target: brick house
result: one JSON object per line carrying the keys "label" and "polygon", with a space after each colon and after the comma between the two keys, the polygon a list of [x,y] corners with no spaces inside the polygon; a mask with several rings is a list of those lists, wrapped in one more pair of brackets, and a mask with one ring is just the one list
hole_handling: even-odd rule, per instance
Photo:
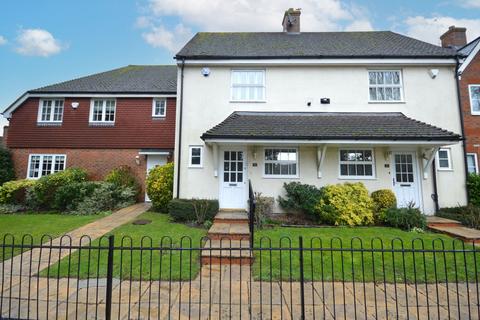
{"label": "brick house", "polygon": [[459,55],[458,76],[458,80],[459,98],[462,110],[464,129],[467,168],[469,173],[479,173],[478,160],[480,153],[480,36],[467,44],[466,29],[453,26],[441,36],[442,46],[456,49]]}
{"label": "brick house", "polygon": [[6,142],[7,147],[11,150],[17,177],[34,179],[70,167],[80,167],[86,169],[92,179],[102,179],[110,170],[123,165],[130,166],[140,182],[144,185],[147,170],[159,164],[166,163],[173,155],[175,128],[176,100],[176,83],[177,73],[176,66],[129,66],[72,80],[28,91],[8,107],[2,114],[10,121]]}

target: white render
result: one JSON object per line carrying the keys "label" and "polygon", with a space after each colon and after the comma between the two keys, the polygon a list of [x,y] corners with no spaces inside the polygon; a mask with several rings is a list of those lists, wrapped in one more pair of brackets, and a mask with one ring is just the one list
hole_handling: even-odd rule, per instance
{"label": "white render", "polygon": [[[184,66],[181,148],[178,147],[179,140],[181,92],[181,69],[179,63],[175,160],[180,158],[180,198],[219,198],[219,184],[218,167],[222,162],[214,159],[215,149],[212,144],[207,144],[199,137],[209,129],[220,123],[234,111],[342,112],[401,112],[409,117],[461,134],[461,126],[455,79],[455,63],[436,65],[427,60],[423,65],[420,58],[414,65],[408,63],[393,65],[370,64],[352,65],[352,60],[343,65],[303,65],[299,64],[261,65],[257,59],[253,66],[218,64],[188,64]],[[251,180],[254,190],[266,196],[278,197],[283,194],[283,183],[294,181],[320,186],[350,181],[355,182],[362,181],[370,191],[384,188],[392,189],[391,162],[391,152],[396,150],[411,151],[416,153],[421,203],[419,205],[428,215],[434,213],[432,167],[427,165],[427,172],[423,170],[428,154],[434,146],[428,144],[390,143],[364,143],[360,145],[375,149],[375,179],[353,180],[339,179],[339,143],[327,144],[326,155],[322,163],[321,178],[317,171],[317,150],[323,146],[322,142],[284,143],[262,142],[236,143],[247,147],[247,175],[244,181]],[[440,208],[466,204],[465,173],[463,153],[461,143],[450,145],[453,169],[449,171],[437,171],[437,182]],[[265,69],[265,102],[248,103],[230,102],[231,86],[231,70],[240,68]],[[398,70],[402,72],[404,101],[391,103],[368,103],[368,73],[369,69]],[[298,178],[263,178],[263,146],[285,146],[298,147],[299,153]],[[203,146],[203,168],[188,168],[188,151],[190,145]],[[204,67],[210,67],[209,77],[203,76],[200,70]],[[432,80],[429,69],[439,69],[438,75]],[[178,164],[175,168],[175,196],[177,190]],[[330,98],[331,104],[320,104],[320,98]],[[356,142],[346,142],[342,146],[359,147]],[[311,107],[307,106],[308,101],[312,102]],[[282,210],[276,205],[276,211]]]}

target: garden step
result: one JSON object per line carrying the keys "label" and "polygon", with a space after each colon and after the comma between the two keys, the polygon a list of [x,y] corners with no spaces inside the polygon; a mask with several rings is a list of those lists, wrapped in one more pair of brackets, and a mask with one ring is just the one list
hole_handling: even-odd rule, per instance
{"label": "garden step", "polygon": [[448,226],[454,227],[461,226],[461,223],[458,221],[441,217],[435,216],[427,216],[427,223],[428,227],[441,226],[445,227]]}
{"label": "garden step", "polygon": [[213,240],[228,239],[234,240],[249,239],[249,229],[248,224],[233,223],[215,222],[212,226],[208,232],[208,237]]}
{"label": "garden step", "polygon": [[460,239],[465,242],[472,243],[480,243],[480,230],[469,228],[462,226],[430,226],[429,224],[429,228],[434,231],[450,235],[451,236]]}
{"label": "garden step", "polygon": [[223,264],[250,265],[253,261],[253,256],[249,248],[249,241],[241,240],[243,241],[235,240],[211,240],[206,242],[204,248],[213,250],[203,250],[201,256],[202,264],[213,264],[211,265]]}
{"label": "garden step", "polygon": [[218,222],[223,223],[221,222],[230,223],[248,223],[248,214],[244,211],[231,211],[233,212],[227,211],[221,211],[214,217],[214,222]]}

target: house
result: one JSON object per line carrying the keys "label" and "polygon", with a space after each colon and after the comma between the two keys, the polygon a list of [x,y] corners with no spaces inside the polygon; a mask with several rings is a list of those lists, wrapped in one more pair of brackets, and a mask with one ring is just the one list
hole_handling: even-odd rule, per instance
{"label": "house", "polygon": [[[300,10],[289,9],[283,17],[283,32],[255,33],[198,33],[176,54],[179,71],[175,157],[176,161],[174,193],[176,197],[219,199],[221,209],[247,209],[248,181],[252,184],[253,190],[275,198],[284,193],[283,184],[295,181],[319,186],[347,182],[363,182],[370,191],[387,188],[395,191],[400,207],[413,203],[429,215],[440,208],[466,204],[465,166],[461,142],[461,121],[455,83],[456,54],[454,50],[433,45],[389,31],[367,32],[300,32]],[[282,211],[276,202],[275,211]]]}
{"label": "house", "polygon": [[10,120],[7,138],[7,147],[11,150],[17,177],[33,179],[71,167],[84,167],[93,179],[101,179],[114,168],[125,165],[131,167],[138,179],[144,183],[147,170],[158,164],[166,163],[173,156],[176,106],[176,87],[177,71],[176,66],[136,66],[124,67],[28,91],[8,107],[2,114]]}
{"label": "house", "polygon": [[467,169],[469,173],[479,173],[478,162],[478,158],[480,155],[480,37],[479,37],[467,44],[466,29],[452,26],[441,37],[443,47],[452,48],[456,49],[459,55],[458,78],[459,97],[463,114],[464,134],[466,141],[466,153]]}

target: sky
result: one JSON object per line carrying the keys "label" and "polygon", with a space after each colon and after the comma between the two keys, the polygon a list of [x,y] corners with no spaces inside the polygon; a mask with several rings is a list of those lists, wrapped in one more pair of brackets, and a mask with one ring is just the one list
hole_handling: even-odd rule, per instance
{"label": "sky", "polygon": [[[131,64],[172,64],[174,55],[197,31],[281,31],[281,22],[284,10],[291,7],[302,9],[301,26],[302,31],[348,31],[391,30],[439,45],[439,36],[452,25],[467,27],[467,41],[480,37],[480,0],[359,0],[355,1],[335,0],[112,0],[1,0],[0,5],[0,111],[4,109],[27,90]],[[0,117],[0,128],[8,123]]]}

